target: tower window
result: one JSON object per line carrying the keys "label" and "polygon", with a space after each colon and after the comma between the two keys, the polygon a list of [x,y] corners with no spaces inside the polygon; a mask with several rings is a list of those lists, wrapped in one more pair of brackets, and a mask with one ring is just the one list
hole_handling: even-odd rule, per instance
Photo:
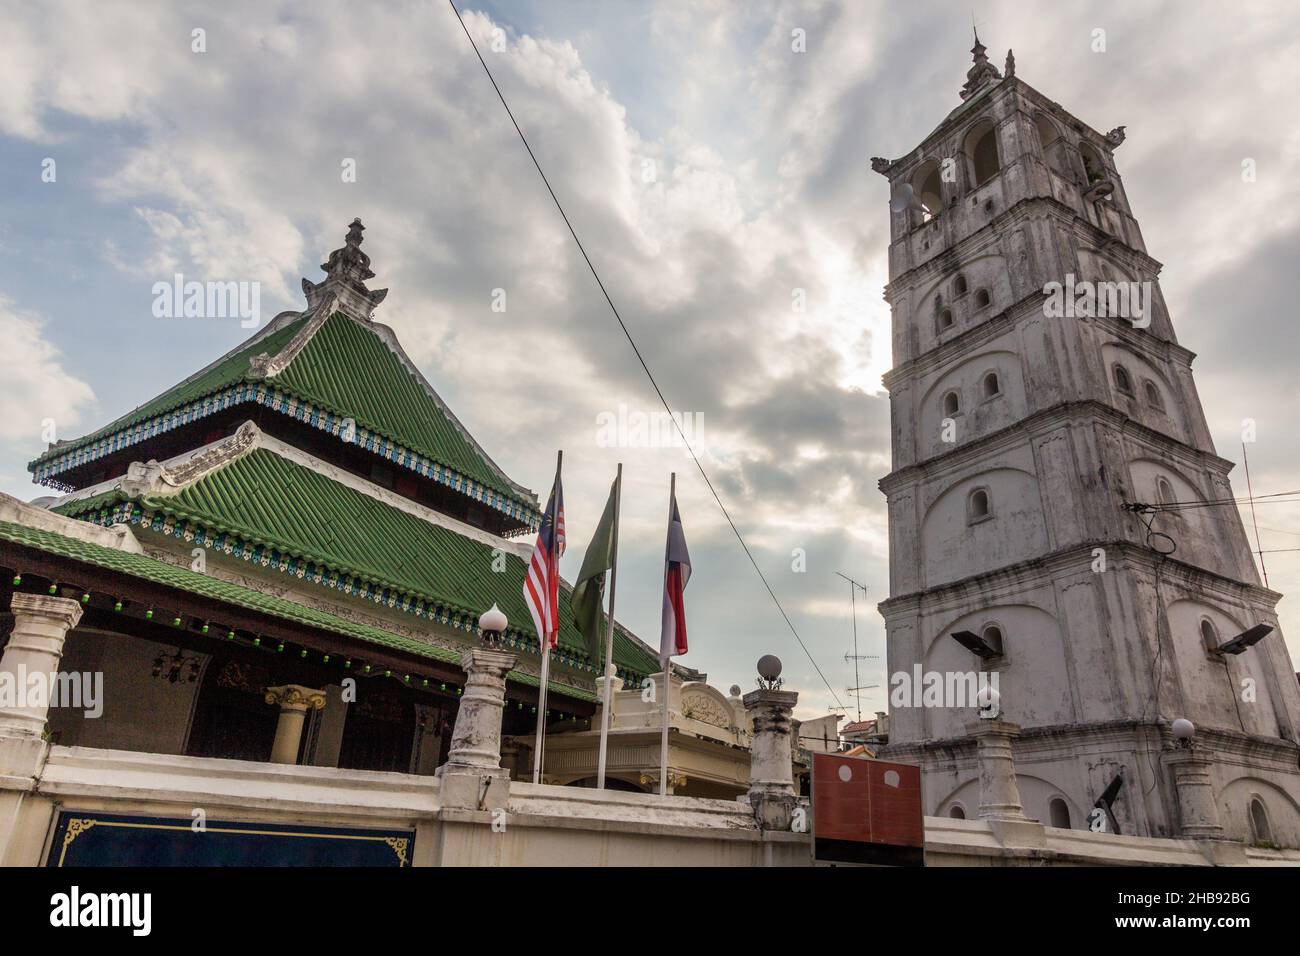
{"label": "tower window", "polygon": [[1212,622],[1207,619],[1203,619],[1200,624],[1200,636],[1203,644],[1206,651],[1211,651],[1219,646],[1219,641],[1217,632]]}
{"label": "tower window", "polygon": [[1115,388],[1126,394],[1133,395],[1133,390],[1132,379],[1127,369],[1122,365],[1116,364],[1113,371]]}
{"label": "tower window", "polygon": [[941,333],[953,327],[954,323],[952,312],[948,309],[944,309],[939,312],[937,319],[937,329]]}
{"label": "tower window", "polygon": [[943,399],[943,410],[945,415],[949,417],[957,415],[960,411],[960,399],[957,392],[953,391],[947,393]]}
{"label": "tower window", "polygon": [[976,308],[982,309],[986,307],[990,304],[991,300],[989,292],[985,289],[980,289],[976,291],[974,299]]}
{"label": "tower window", "polygon": [[1159,477],[1156,484],[1158,498],[1161,504],[1171,504],[1177,501],[1171,484],[1166,478]]}
{"label": "tower window", "polygon": [[981,186],[997,175],[1000,168],[995,126],[987,121],[975,128],[967,138],[968,148],[975,187]]}
{"label": "tower window", "polygon": [[966,819],[966,815],[963,807],[959,804],[953,804],[949,810],[949,817],[955,819]]}
{"label": "tower window", "polygon": [[912,183],[914,195],[921,205],[923,220],[927,222],[938,216],[942,209],[941,179],[938,165],[931,161],[921,167],[914,177]]}
{"label": "tower window", "polygon": [[1159,389],[1153,382],[1147,380],[1144,385],[1144,391],[1147,404],[1151,407],[1159,411],[1164,411],[1165,407],[1164,402]]}
{"label": "tower window", "polygon": [[1037,113],[1034,119],[1034,126],[1045,162],[1056,171],[1061,172],[1061,148],[1059,144],[1061,139],[1059,131],[1055,124],[1042,113]]}
{"label": "tower window", "polygon": [[1063,799],[1058,797],[1052,799],[1049,804],[1049,814],[1050,826],[1056,828],[1067,829],[1071,828],[1071,823],[1068,805]]}
{"label": "tower window", "polygon": [[974,523],[991,517],[991,510],[989,496],[986,489],[980,488],[971,492],[968,499],[968,523]]}
{"label": "tower window", "polygon": [[964,275],[958,275],[954,282],[954,295],[958,297],[966,294],[968,290],[968,284]]}
{"label": "tower window", "polygon": [[983,391],[985,398],[992,398],[998,396],[1001,392],[999,377],[996,372],[990,372],[983,378]]}
{"label": "tower window", "polygon": [[1003,641],[1003,633],[999,625],[994,624],[990,624],[983,628],[981,635],[987,644],[1000,654],[1004,652]]}
{"label": "tower window", "polygon": [[1251,835],[1254,843],[1273,843],[1271,828],[1265,807],[1260,797],[1253,797],[1249,809]]}
{"label": "tower window", "polygon": [[1085,143],[1080,145],[1080,154],[1084,167],[1087,186],[1091,186],[1107,178],[1105,167],[1100,156],[1094,148]]}

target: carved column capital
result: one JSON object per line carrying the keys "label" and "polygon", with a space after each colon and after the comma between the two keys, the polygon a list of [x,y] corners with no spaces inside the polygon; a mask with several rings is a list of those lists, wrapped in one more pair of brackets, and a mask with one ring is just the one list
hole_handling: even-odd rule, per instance
{"label": "carved column capital", "polygon": [[277,705],[283,710],[293,710],[305,712],[309,710],[322,710],[326,702],[326,694],[322,691],[298,685],[284,685],[266,688],[265,702],[270,705]]}
{"label": "carved column capital", "polygon": [[82,616],[83,610],[81,604],[75,600],[53,596],[19,593],[15,593],[12,597],[10,605],[15,617],[24,616],[28,618],[49,622],[63,627],[65,631],[76,627]]}
{"label": "carved column capital", "polygon": [[486,647],[469,647],[462,653],[461,665],[468,675],[481,674],[486,676],[503,678],[515,666],[517,659],[516,654]]}
{"label": "carved column capital", "polygon": [[[78,601],[52,596],[15,593],[10,601],[15,623],[0,659],[0,674],[5,674],[14,687],[27,687],[27,675],[48,675],[52,678],[58,673],[67,633],[81,620],[82,608]],[[45,731],[51,702],[46,698],[32,700],[14,700],[0,707],[0,737],[41,738]]]}
{"label": "carved column capital", "polygon": [[270,762],[285,764],[296,764],[306,715],[309,710],[321,710],[325,706],[326,696],[324,691],[297,685],[292,684],[266,688],[265,699],[267,704],[279,706],[280,712]]}

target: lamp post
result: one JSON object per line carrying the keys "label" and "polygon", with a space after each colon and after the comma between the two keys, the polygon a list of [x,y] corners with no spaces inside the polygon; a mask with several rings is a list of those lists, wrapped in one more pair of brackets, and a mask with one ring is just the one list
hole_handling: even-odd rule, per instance
{"label": "lamp post", "polygon": [[447,762],[435,772],[437,776],[464,774],[482,777],[508,777],[508,772],[500,767],[501,730],[505,696],[505,675],[516,665],[516,655],[500,649],[502,635],[508,624],[506,616],[495,604],[479,618],[483,644],[468,648],[462,653],[461,664],[467,676],[456,718]]}
{"label": "lamp post", "polygon": [[797,801],[792,772],[792,734],[791,713],[798,700],[798,693],[781,689],[782,662],[773,655],[764,655],[758,662],[759,688],[743,696],[743,704],[752,721],[753,733],[751,744],[751,770],[748,798],[760,828],[766,830],[789,830]]}
{"label": "lamp post", "polygon": [[1203,748],[1194,744],[1196,729],[1192,721],[1181,717],[1174,720],[1170,728],[1175,741],[1165,752],[1165,762],[1172,766],[1179,813],[1179,832],[1181,836],[1196,839],[1223,839],[1224,831],[1218,809],[1212,773],[1212,761]]}

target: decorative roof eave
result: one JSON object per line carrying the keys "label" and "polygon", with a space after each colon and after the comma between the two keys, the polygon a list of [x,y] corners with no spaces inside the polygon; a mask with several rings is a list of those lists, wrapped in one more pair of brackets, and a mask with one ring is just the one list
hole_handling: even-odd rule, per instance
{"label": "decorative roof eave", "polygon": [[[27,466],[29,471],[34,471],[43,464],[60,460],[82,449],[131,431],[134,426],[128,425],[112,430],[114,422],[130,419],[134,412],[151,403],[146,403],[135,410],[119,417],[104,427],[80,437],[56,443],[42,452]],[[251,337],[170,388],[164,395],[184,388],[220,366],[232,358],[264,341],[286,326],[291,325],[303,318],[304,312],[286,311],[279,314]],[[168,416],[177,409],[183,408],[202,400],[208,396],[201,396],[193,402],[182,402],[151,417],[148,421]],[[223,390],[217,389],[211,394],[217,394]]]}
{"label": "decorative roof eave", "polygon": [[131,463],[126,474],[97,485],[81,489],[47,505],[48,510],[60,515],[73,515],[98,509],[121,500],[140,499],[155,495],[172,496],[251,452],[261,449],[379,501],[386,506],[409,513],[429,523],[493,548],[520,548],[519,556],[525,558],[532,552],[526,546],[423,505],[310,454],[263,431],[251,420],[242,424],[234,434],[191,452],[184,453],[162,462]]}
{"label": "decorative roof eave", "polygon": [[[443,646],[405,637],[380,628],[349,621],[323,611],[307,607],[230,582],[157,561],[145,555],[91,542],[81,537],[0,518],[0,547],[11,547],[15,556],[23,549],[74,565],[95,568],[99,574],[120,575],[154,586],[173,589],[205,601],[215,602],[280,620],[297,627],[305,626],[340,639],[458,667],[460,654]],[[552,679],[548,682],[551,692],[588,703],[599,700],[591,691]],[[538,677],[518,669],[507,673],[508,682],[531,688],[541,687]],[[35,507],[11,498],[8,503],[21,510]],[[80,523],[86,532],[99,529]],[[55,517],[42,513],[40,520]]]}
{"label": "decorative roof eave", "polygon": [[[61,522],[77,517],[94,526],[133,525],[209,548],[368,600],[457,627],[452,618],[476,620],[476,608],[421,591],[409,581],[390,580],[381,573],[359,570],[335,556],[305,550],[311,544],[286,545],[279,539],[211,519],[212,511],[195,511],[176,497],[252,453],[269,454],[370,498],[387,509],[399,511],[489,548],[521,549],[515,555],[526,562],[527,548],[413,502],[262,432],[251,420],[240,427],[233,436],[163,462],[133,463],[127,474],[110,482],[82,490],[51,504],[47,513]],[[536,640],[527,628],[509,636],[510,645],[536,653]],[[619,623],[617,632],[652,661],[655,652]],[[570,644],[565,652],[578,669],[595,673],[583,652]],[[633,663],[621,668],[621,676],[630,680],[650,671]]]}
{"label": "decorative roof eave", "polygon": [[[138,527],[255,564],[337,592],[477,636],[481,633],[476,622],[481,612],[449,601],[415,593],[388,581],[334,565],[315,556],[282,550],[275,543],[244,536],[167,506],[166,498],[161,496],[122,502],[79,514],[75,517],[105,527],[122,524]],[[505,645],[537,655],[541,647],[534,635],[512,625],[505,633]],[[561,650],[555,653],[557,661],[579,671],[597,673],[598,669],[580,655]],[[619,675],[629,680],[648,676],[620,666]]]}
{"label": "decorative roof eave", "polygon": [[[529,530],[536,530],[540,523],[540,514],[535,505],[509,497],[433,459],[415,452],[389,438],[356,423],[354,419],[319,407],[279,388],[259,382],[243,382],[173,410],[50,460],[38,460],[29,465],[36,483],[62,491],[71,491],[71,487],[56,478],[62,473],[242,403],[254,403],[289,416],[428,478],[525,524]],[[344,422],[351,422],[356,427],[346,430]]]}
{"label": "decorative roof eave", "polygon": [[[321,461],[263,432],[252,422],[244,423],[233,436],[167,462],[134,463],[125,476],[75,494],[51,505],[51,512],[61,520],[75,518],[107,528],[117,524],[139,527],[222,553],[406,613],[438,621],[455,629],[477,630],[478,609],[441,596],[426,593],[372,571],[360,570],[330,555],[309,551],[301,544],[288,546],[272,537],[236,527],[189,508],[177,496],[252,452],[269,453],[374,499],[377,504],[406,513],[489,548],[511,547],[503,538],[428,509]],[[536,639],[525,626],[507,630],[508,645],[533,653],[538,651]],[[580,650],[562,649],[560,660],[584,672],[597,672]],[[622,676],[628,679],[644,675],[638,670],[624,666]]]}

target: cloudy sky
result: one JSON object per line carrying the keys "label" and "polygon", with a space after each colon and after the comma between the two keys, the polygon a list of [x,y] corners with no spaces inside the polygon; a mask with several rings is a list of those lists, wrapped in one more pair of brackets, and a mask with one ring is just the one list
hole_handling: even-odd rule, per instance
{"label": "cloudy sky", "polygon": [[[237,319],[165,320],[151,316],[152,283],[172,277],[261,282],[263,318],[302,304],[299,288],[360,215],[378,286],[392,289],[376,317],[392,326],[427,377],[508,474],[536,490],[548,486],[556,447],[564,447],[572,577],[619,459],[626,465],[618,616],[655,641],[668,475],[674,469],[696,573],[688,591],[693,665],[719,686],[751,685],[755,658],[777,652],[808,716],[835,703],[778,614],[688,458],[678,449],[599,447],[597,415],[656,410],[655,397],[531,165],[446,0],[403,3],[37,4],[0,1],[0,338],[0,491],[36,497],[24,464],[40,451],[43,419],[72,438],[147,400],[247,337]],[[885,503],[875,484],[889,468],[888,411],[879,376],[890,366],[886,282],[887,188],[867,159],[906,154],[956,103],[969,61],[972,4],[833,2],[463,2],[465,18],[670,403],[698,419],[703,463],[841,703],[853,710],[849,589],[836,570],[864,582],[857,618],[865,684],[883,683],[883,625],[873,605],[887,593]],[[1184,344],[1198,353],[1198,385],[1220,454],[1239,463],[1241,419],[1259,422],[1250,464],[1257,494],[1300,488],[1295,360],[1300,161],[1300,16],[1286,3],[1016,3],[974,3],[980,34],[997,63],[1014,47],[1018,75],[1102,131],[1124,123],[1129,138],[1116,157]],[[1267,504],[1258,510],[1271,585],[1300,593],[1300,534],[1300,508]],[[1300,659],[1300,618],[1290,597],[1281,608],[1293,655]],[[1256,160],[1257,181],[1242,183],[1241,162]],[[868,692],[863,710],[883,709],[884,693]],[[492,311],[493,289],[506,290],[506,312]],[[790,49],[794,29],[805,31],[806,53]],[[1095,29],[1106,30],[1106,52],[1093,52]],[[794,289],[807,295],[804,312],[791,309]],[[44,160],[54,159],[55,181],[41,180]],[[343,182],[344,161],[355,161],[356,182]]]}

